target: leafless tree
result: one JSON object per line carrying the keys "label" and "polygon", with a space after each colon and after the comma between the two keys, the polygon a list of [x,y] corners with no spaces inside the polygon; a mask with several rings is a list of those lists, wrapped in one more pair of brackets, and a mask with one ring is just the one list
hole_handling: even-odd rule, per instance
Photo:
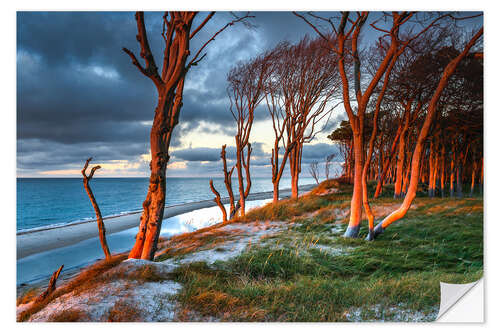
{"label": "leafless tree", "polygon": [[111,259],[111,254],[107,243],[106,236],[106,232],[99,206],[94,196],[89,183],[93,176],[96,170],[102,167],[98,165],[93,167],[92,168],[89,175],[87,177],[86,173],[89,163],[92,159],[91,157],[87,159],[85,164],[81,172],[83,176],[83,181],[84,187],[90,200],[95,212],[96,216],[97,226],[98,226],[100,242],[104,252],[106,259]]}
{"label": "leafless tree", "polygon": [[205,26],[216,13],[211,11],[197,27],[193,27],[193,22],[198,12],[177,12],[173,11],[163,14],[163,29],[161,35],[165,43],[163,53],[163,63],[160,72],[149,45],[146,26],[143,12],[136,12],[135,17],[138,31],[137,40],[140,45],[140,56],[144,61],[145,65],[141,64],[133,52],[126,48],[122,48],[141,73],[152,81],[156,88],[158,97],[150,138],[151,161],[150,166],[151,172],[147,196],[143,204],[143,211],[135,244],[129,255],[129,258],[140,258],[148,260],[153,260],[155,254],[162,223],[165,203],[166,179],[167,164],[170,157],[168,153],[173,131],[179,121],[185,77],[188,71],[202,60],[207,53],[203,53],[207,45],[228,27],[249,17],[249,14],[236,18],[221,28],[195,52],[191,53],[190,42]]}
{"label": "leafless tree", "polygon": [[[371,98],[384,75],[407,45],[433,26],[438,21],[446,15],[439,16],[430,23],[402,43],[399,37],[399,32],[404,24],[408,23],[411,18],[415,16],[416,12],[400,12],[385,13],[379,18],[368,24],[371,28],[384,34],[383,38],[379,39],[379,48],[382,53],[381,60],[369,77],[362,78],[362,65],[359,47],[359,42],[361,34],[369,16],[369,12],[357,12],[353,14],[349,12],[342,12],[339,19],[323,17],[310,13],[310,18],[300,14],[294,13],[312,27],[316,33],[326,41],[338,58],[338,70],[342,81],[343,101],[352,131],[354,156],[354,183],[353,194],[351,202],[350,219],[348,227],[344,235],[346,237],[357,237],[360,229],[361,215],[363,207],[367,208],[367,204],[363,206],[363,197],[367,198],[363,177],[363,173],[365,157],[364,131],[366,110]],[[327,23],[331,28],[330,34],[326,34],[320,31],[317,25],[312,23],[311,18]],[[389,28],[383,28],[378,23],[383,20],[390,23]],[[346,63],[350,59],[353,63],[353,70],[349,73]],[[354,90],[352,93],[350,82],[354,81]],[[356,104],[356,109],[353,105],[354,100]],[[384,90],[380,93],[383,97]],[[354,94],[354,99],[350,97]]]}
{"label": "leafless tree", "polygon": [[319,173],[318,162],[316,161],[309,163],[309,171],[311,175],[315,180],[318,185],[319,183]]}
{"label": "leafless tree", "polygon": [[247,63],[242,63],[233,68],[229,73],[227,79],[229,84],[228,89],[228,93],[231,104],[230,111],[236,124],[237,132],[235,136],[236,158],[236,162],[235,167],[238,179],[239,198],[237,208],[241,216],[245,216],[245,201],[249,194],[251,187],[251,182],[250,167],[252,148],[249,141],[254,119],[255,110],[265,96],[264,91],[265,84],[270,72],[270,63],[267,54],[254,59]]}
{"label": "leafless tree", "polygon": [[[273,70],[266,94],[266,100],[269,112],[272,118],[275,137],[271,160],[272,164],[272,176],[274,188],[273,202],[278,201],[279,191],[279,183],[288,158],[291,176],[292,198],[298,198],[298,181],[301,170],[302,151],[304,143],[310,142],[321,129],[319,124],[326,120],[333,108],[329,104],[340,90],[340,79],[335,73],[337,57],[333,57],[322,39],[311,39],[306,37],[296,44],[281,43],[271,52],[273,56]],[[281,154],[279,149],[283,149]]]}
{"label": "leafless tree", "polygon": [[325,158],[325,175],[327,181],[330,177],[330,169],[331,163],[336,156],[335,152],[334,154],[327,155]]}

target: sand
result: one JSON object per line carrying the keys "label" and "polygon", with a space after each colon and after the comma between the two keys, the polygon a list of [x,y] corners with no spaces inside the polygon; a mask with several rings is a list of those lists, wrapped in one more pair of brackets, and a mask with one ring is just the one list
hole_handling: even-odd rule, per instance
{"label": "sand", "polygon": [[[71,245],[81,241],[95,237],[98,237],[98,230],[95,220],[65,225],[49,227],[42,230],[25,231],[17,233],[17,260],[34,254]],[[107,234],[110,234],[139,226],[141,212],[131,213],[131,214],[114,217],[105,218],[104,222]],[[164,213],[164,218],[167,218],[199,209],[211,207],[217,205],[211,200],[202,201],[182,204],[166,207]],[[247,200],[260,200],[272,198],[273,192],[264,192],[260,193],[250,194]],[[311,190],[316,185],[304,185],[300,187],[301,192]],[[289,197],[291,194],[290,190],[281,190],[280,197]],[[227,203],[228,199],[223,199],[223,203]]]}

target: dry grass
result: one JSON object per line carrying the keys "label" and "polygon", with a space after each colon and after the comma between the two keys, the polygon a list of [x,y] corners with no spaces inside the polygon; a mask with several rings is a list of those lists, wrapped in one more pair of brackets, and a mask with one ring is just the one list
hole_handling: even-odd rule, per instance
{"label": "dry grass", "polygon": [[18,297],[17,296],[16,302],[16,306],[18,306],[22,304],[26,304],[32,301],[36,298],[43,292],[42,288],[31,288],[27,290]]}
{"label": "dry grass", "polygon": [[200,229],[194,232],[178,235],[173,237],[161,245],[163,249],[159,251],[155,257],[155,260],[160,261],[173,257],[187,254],[204,249],[209,249],[226,242],[239,235],[242,232],[236,229],[229,231],[225,230],[221,230],[221,227],[227,224],[218,224],[206,228]]}
{"label": "dry grass", "polygon": [[76,322],[89,321],[89,318],[86,312],[83,311],[78,309],[67,309],[60,311],[53,314],[49,317],[48,321],[51,322]]}
{"label": "dry grass", "polygon": [[134,322],[141,321],[140,311],[130,303],[121,299],[120,301],[116,302],[113,307],[109,310],[107,318],[107,322]]}
{"label": "dry grass", "polygon": [[79,292],[95,288],[96,284],[102,283],[99,280],[99,276],[108,270],[116,266],[128,257],[126,254],[120,254],[112,257],[108,260],[101,260],[85,269],[73,278],[59,287],[43,301],[35,303],[17,316],[17,321],[24,321],[29,320],[30,316],[44,308],[49,303],[53,300],[63,295],[74,291]]}
{"label": "dry grass", "polygon": [[341,186],[340,182],[336,179],[330,179],[322,182],[316,187],[311,191],[311,194],[318,195],[325,195],[323,194],[328,193],[333,189],[338,190]]}

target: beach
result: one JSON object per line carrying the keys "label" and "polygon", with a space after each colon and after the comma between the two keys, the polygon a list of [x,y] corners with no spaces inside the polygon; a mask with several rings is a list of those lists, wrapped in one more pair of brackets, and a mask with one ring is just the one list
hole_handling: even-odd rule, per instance
{"label": "beach", "polygon": [[[71,245],[91,238],[98,237],[98,230],[94,220],[62,225],[49,227],[42,229],[23,231],[17,233],[17,258],[18,260],[29,256]],[[107,235],[133,228],[138,226],[140,221],[141,211],[114,217],[103,218]],[[192,202],[165,207],[164,215],[164,219],[186,213],[205,208],[216,206],[214,200],[203,200],[205,201]],[[274,194],[270,191],[250,194],[247,199],[249,201],[271,199]],[[291,189],[286,189],[279,192],[282,199],[291,195]],[[316,185],[303,185],[299,187],[301,192],[308,191]],[[229,202],[228,198],[222,198],[225,205]]]}

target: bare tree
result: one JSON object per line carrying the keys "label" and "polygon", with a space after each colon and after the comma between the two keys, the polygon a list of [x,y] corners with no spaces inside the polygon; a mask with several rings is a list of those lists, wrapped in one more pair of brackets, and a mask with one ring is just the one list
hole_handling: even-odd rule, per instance
{"label": "bare tree", "polygon": [[319,173],[318,162],[316,161],[309,163],[309,171],[311,175],[315,180],[318,185],[319,183]]}
{"label": "bare tree", "polygon": [[336,153],[328,155],[325,158],[325,175],[327,181],[330,177],[330,168],[332,160],[336,157]]}
{"label": "bare tree", "polygon": [[228,93],[231,104],[230,110],[237,127],[237,132],[235,136],[236,158],[236,164],[235,164],[238,180],[239,197],[237,211],[239,208],[240,216],[245,216],[245,201],[250,191],[251,185],[250,166],[252,149],[249,140],[253,123],[255,110],[264,98],[264,92],[265,82],[270,72],[269,70],[270,66],[268,59],[265,55],[252,60],[248,63],[242,63],[233,68],[229,73],[227,79],[229,84],[228,89]]}
{"label": "bare tree", "polygon": [[[340,84],[339,76],[335,75],[336,58],[331,56],[326,43],[320,39],[311,39],[306,37],[297,44],[281,43],[272,51],[273,57],[273,70],[266,94],[266,101],[273,123],[275,138],[271,159],[274,190],[273,201],[278,201],[279,183],[288,158],[291,176],[292,198],[298,198],[298,181],[301,170],[302,151],[304,143],[310,142],[321,129],[319,123],[325,120],[333,108],[327,107],[339,90]],[[281,155],[279,149],[283,149]]]}
{"label": "bare tree", "polygon": [[[379,40],[379,48],[382,54],[381,60],[367,80],[362,79],[362,67],[359,49],[359,39],[369,16],[369,12],[357,12],[353,15],[349,12],[342,12],[337,25],[334,19],[321,17],[311,13],[310,16],[329,24],[332,29],[330,36],[322,33],[317,26],[304,16],[294,12],[295,15],[301,18],[316,31],[318,35],[328,42],[330,48],[338,56],[338,70],[342,80],[343,102],[353,134],[354,166],[354,185],[351,205],[349,225],[344,235],[346,237],[357,237],[359,232],[363,205],[363,174],[365,155],[364,135],[365,117],[367,106],[380,81],[395,58],[399,57],[401,44],[398,36],[401,27],[414,16],[417,12],[400,12],[384,13],[382,17],[369,24],[374,30],[384,33],[384,37]],[[432,27],[444,15],[437,18],[406,41],[406,45]],[[377,25],[383,18],[390,22],[390,28],[383,28]],[[351,98],[350,73],[354,82],[354,99]],[[350,58],[353,63],[353,72],[349,73],[346,63]],[[356,109],[351,103],[356,102]],[[385,37],[389,41],[384,41]],[[364,91],[361,86],[365,86]]]}
{"label": "bare tree", "polygon": [[132,51],[126,48],[122,50],[128,54],[134,64],[142,74],[150,79],[157,89],[158,99],[150,136],[151,161],[150,166],[151,171],[147,196],[143,204],[143,211],[135,244],[129,254],[129,258],[140,258],[148,260],[153,260],[155,254],[162,223],[165,203],[166,179],[167,164],[170,157],[168,153],[173,131],[179,120],[185,77],[188,71],[202,60],[206,54],[201,54],[206,46],[228,27],[249,17],[249,15],[237,18],[228,23],[219,30],[198,49],[190,59],[190,42],[215,14],[215,12],[209,13],[197,27],[193,29],[193,21],[198,12],[165,12],[163,19],[163,26],[162,37],[165,43],[163,54],[163,64],[160,72],[157,66],[155,59],[150,49],[143,12],[137,12],[135,16],[138,32],[137,37],[141,50],[140,55],[145,63],[145,67],[141,64]]}
{"label": "bare tree", "polygon": [[[224,182],[228,193],[230,206],[230,219],[232,219],[236,213],[236,209],[233,191],[232,188],[232,174],[234,170],[235,166],[234,165],[229,172],[227,166],[226,149],[226,145],[223,145],[221,151],[221,159],[223,163]],[[215,196],[214,200],[217,204],[221,210],[223,217],[223,222],[227,222],[227,212],[224,206],[221,201],[220,195],[213,185],[213,180],[210,180],[210,187]]]}
{"label": "bare tree", "polygon": [[84,187],[95,211],[97,223],[99,234],[100,242],[104,252],[106,260],[111,258],[110,250],[107,244],[105,227],[99,207],[91,189],[89,183],[93,176],[96,170],[102,168],[98,165],[93,167],[92,168],[89,175],[87,177],[86,173],[89,163],[92,159],[91,157],[87,159],[85,164],[81,172],[83,176],[83,181]]}

